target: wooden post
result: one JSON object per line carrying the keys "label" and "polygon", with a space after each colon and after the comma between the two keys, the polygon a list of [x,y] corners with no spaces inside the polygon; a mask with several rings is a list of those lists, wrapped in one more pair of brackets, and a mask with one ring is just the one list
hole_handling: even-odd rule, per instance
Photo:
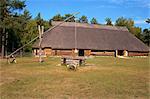
{"label": "wooden post", "polygon": [[115,57],[119,56],[118,55],[118,50],[115,50]]}
{"label": "wooden post", "polygon": [[125,54],[122,56],[128,56],[128,51],[126,50],[125,49],[123,53]]}
{"label": "wooden post", "polygon": [[76,21],[76,17],[75,20],[75,51],[74,49],[75,56],[74,57],[78,56],[78,52],[77,45],[77,34]]}
{"label": "wooden post", "polygon": [[41,45],[42,41],[42,37],[44,29],[43,25],[42,27],[42,31],[40,25],[38,25],[39,35],[39,41],[40,39],[39,44],[39,61],[41,64],[42,60],[42,46]]}

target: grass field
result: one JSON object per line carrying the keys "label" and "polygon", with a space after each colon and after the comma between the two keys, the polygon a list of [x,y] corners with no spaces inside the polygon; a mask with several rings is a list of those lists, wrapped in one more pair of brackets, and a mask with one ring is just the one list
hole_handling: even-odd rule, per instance
{"label": "grass field", "polygon": [[150,94],[149,89],[150,88],[149,83],[150,79],[149,78],[150,69],[149,65],[149,58],[136,58],[122,59],[111,57],[99,57],[89,58],[86,62],[87,66],[79,67],[77,71],[70,71],[64,66],[60,66],[60,58],[56,57],[47,58],[44,63],[38,63],[36,58],[27,57],[25,58],[17,58],[17,64],[6,64],[6,61],[0,59],[0,74],[1,72],[0,79],[0,93],[1,99],[61,99],[117,99],[146,99],[150,98]]}

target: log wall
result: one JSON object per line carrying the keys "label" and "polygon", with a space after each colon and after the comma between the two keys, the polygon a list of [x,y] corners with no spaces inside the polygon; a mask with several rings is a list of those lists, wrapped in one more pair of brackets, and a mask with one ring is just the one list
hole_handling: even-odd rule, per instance
{"label": "log wall", "polygon": [[115,52],[91,52],[91,55],[98,56],[114,56]]}
{"label": "log wall", "polygon": [[[47,56],[77,56],[78,54],[77,52],[76,54],[74,49],[70,50],[53,50],[49,48],[46,48],[42,50],[42,53],[46,55]],[[93,55],[94,56],[114,56],[115,55],[115,51],[98,51],[84,50],[84,55],[87,56]],[[124,56],[147,56],[150,54],[147,52],[128,52],[126,51]],[[34,49],[33,52],[34,55],[38,55],[39,52],[38,49]]]}
{"label": "log wall", "polygon": [[150,54],[147,52],[128,52],[128,56],[148,56]]}
{"label": "log wall", "polygon": [[91,54],[91,50],[84,50],[85,57],[86,56],[90,56]]}

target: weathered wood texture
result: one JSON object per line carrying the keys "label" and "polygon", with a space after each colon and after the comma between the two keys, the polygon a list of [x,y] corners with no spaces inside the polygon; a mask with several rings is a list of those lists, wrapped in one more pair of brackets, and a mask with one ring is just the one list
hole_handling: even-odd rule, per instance
{"label": "weathered wood texture", "polygon": [[[53,50],[49,48],[44,48],[46,49],[42,50],[42,55],[45,54],[47,56],[74,56],[72,57],[78,56],[78,54],[77,52],[76,54],[74,49],[70,50]],[[114,56],[115,55],[115,51],[107,51],[109,52],[105,51],[94,51],[96,52],[89,50],[84,50],[84,56],[92,56],[90,55],[97,56]],[[125,54],[122,56],[148,56],[149,53],[147,52],[132,52],[124,51],[123,53]],[[39,51],[39,49],[34,49],[33,52],[34,55],[38,55]]]}
{"label": "weathered wood texture", "polygon": [[148,56],[150,54],[147,52],[128,52],[128,56]]}
{"label": "weathered wood texture", "polygon": [[91,52],[91,55],[98,56],[114,56],[115,52]]}

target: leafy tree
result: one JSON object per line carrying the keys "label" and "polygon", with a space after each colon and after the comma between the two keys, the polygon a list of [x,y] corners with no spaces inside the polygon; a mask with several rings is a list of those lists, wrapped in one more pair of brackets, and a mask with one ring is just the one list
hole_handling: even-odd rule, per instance
{"label": "leafy tree", "polygon": [[[38,34],[37,21],[32,19],[27,23],[27,24],[25,28],[26,32],[24,35],[24,38],[23,36],[22,41],[23,45],[27,43],[29,42],[27,41],[29,41],[36,37],[37,35],[38,37],[39,32]],[[24,51],[31,51],[32,49],[32,44],[29,45],[24,48]]]}
{"label": "leafy tree", "polygon": [[88,21],[87,17],[83,15],[80,19],[79,17],[79,22],[82,23],[88,23]]}
{"label": "leafy tree", "polygon": [[14,27],[13,23],[17,22],[13,20],[17,20],[20,16],[20,13],[19,15],[18,10],[23,10],[23,9],[25,6],[25,1],[15,0],[1,0],[0,7],[0,11],[1,15],[0,16],[0,22],[2,27],[3,25],[3,28],[8,28],[6,29],[11,28],[12,28],[13,25]]}
{"label": "leafy tree", "polygon": [[142,38],[143,42],[147,45],[150,46],[150,29],[144,29],[142,34]]}
{"label": "leafy tree", "polygon": [[131,19],[127,19],[123,17],[121,17],[117,19],[115,25],[118,26],[125,26],[129,29],[134,26],[134,21]]}
{"label": "leafy tree", "polygon": [[59,14],[56,15],[50,20],[55,21],[63,21],[64,19],[64,17],[63,17]]}
{"label": "leafy tree", "polygon": [[121,17],[117,19],[115,25],[118,26],[127,26],[127,19],[123,17]]}
{"label": "leafy tree", "polygon": [[112,26],[113,25],[111,19],[112,18],[106,18],[105,21],[106,21],[106,25],[111,25]]}
{"label": "leafy tree", "polygon": [[44,21],[44,26],[43,24],[44,28],[44,31],[48,30],[51,26],[49,23],[49,21],[45,20]]}
{"label": "leafy tree", "polygon": [[142,39],[141,36],[142,38],[141,34],[142,30],[140,27],[135,27],[134,25],[134,21],[131,19],[127,19],[123,17],[121,17],[117,19],[115,25],[118,26],[123,26],[127,27],[130,32],[137,37],[137,38]]}
{"label": "leafy tree", "polygon": [[92,23],[90,24],[98,24],[97,20],[95,19],[97,18],[92,18],[90,22]]}
{"label": "leafy tree", "polygon": [[134,20],[133,20],[129,18],[128,20],[127,18],[127,22],[126,25],[129,30],[130,30],[130,27],[134,27]]}
{"label": "leafy tree", "polygon": [[[25,44],[34,38],[39,35],[38,26],[39,25],[44,26],[44,31],[45,31],[50,28],[49,22],[45,20],[44,21],[41,17],[41,15],[39,12],[38,14],[34,19],[30,19],[26,26],[25,25],[26,35],[24,35],[24,37],[22,39],[23,44]],[[24,51],[32,51],[32,44],[29,44],[28,46],[24,48]]]}
{"label": "leafy tree", "polygon": [[37,24],[37,27],[39,25],[44,26],[44,30],[48,30],[46,29],[50,28],[50,24],[49,21],[47,21],[42,18],[41,19],[41,14],[39,12],[38,14],[35,18],[35,20]]}
{"label": "leafy tree", "polygon": [[35,18],[36,22],[37,20],[37,25],[39,25],[43,26],[44,25],[44,21],[41,17],[41,14],[39,12],[38,14]]}
{"label": "leafy tree", "polygon": [[[21,15],[16,19],[15,18],[16,24],[15,22],[15,27],[11,28],[10,31],[11,31],[10,34],[11,35],[9,39],[10,40],[12,41],[7,43],[9,44],[7,45],[11,46],[8,48],[12,48],[12,52],[14,48],[18,48],[18,47],[23,45],[27,42],[24,42],[25,40],[28,41],[30,40],[26,39],[26,36],[29,35],[28,31],[30,30],[26,29],[28,23],[30,22],[31,16],[29,12],[30,11],[24,10],[23,14]],[[14,36],[12,40],[11,39],[12,36]],[[14,45],[19,45],[17,46],[12,46]],[[14,39],[15,38],[17,39]],[[14,44],[11,44],[12,43]]]}
{"label": "leafy tree", "polygon": [[[17,12],[24,9],[23,8],[25,7],[25,1],[17,0],[1,0],[0,7],[0,24],[1,40],[0,40],[2,44],[1,43],[0,45],[2,45],[2,51],[3,52],[5,52],[3,48],[4,48],[3,46],[5,46],[6,49],[5,43],[6,45],[6,40],[5,38],[2,42],[2,37],[6,38],[6,33],[8,33],[8,37],[12,36],[11,37],[11,39],[8,39],[8,44],[10,44],[6,46],[9,47],[11,45],[15,45],[13,46],[18,47],[20,44],[20,39],[22,39],[18,36],[21,35],[17,32],[20,32],[22,28],[20,28],[22,24],[21,18],[21,14]],[[3,57],[4,53],[2,53],[2,57]],[[10,49],[12,48],[7,48]]]}
{"label": "leafy tree", "polygon": [[142,31],[143,30],[139,27],[132,27],[131,29],[130,27],[130,32],[137,37],[137,38],[142,39],[141,33]]}
{"label": "leafy tree", "polygon": [[[75,22],[75,17],[73,15],[73,17],[67,20],[66,22]],[[64,19],[66,19],[72,16],[72,14],[65,14]]]}

